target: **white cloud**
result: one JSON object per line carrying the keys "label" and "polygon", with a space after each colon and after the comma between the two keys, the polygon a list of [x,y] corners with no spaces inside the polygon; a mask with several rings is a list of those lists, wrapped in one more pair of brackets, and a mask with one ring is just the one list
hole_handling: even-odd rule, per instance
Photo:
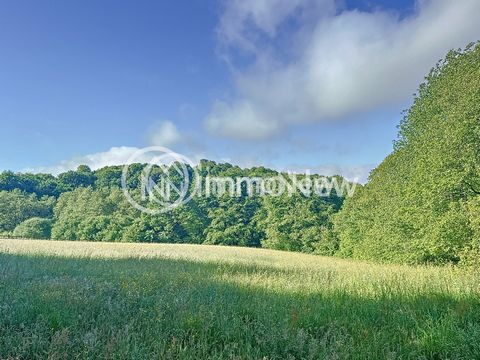
{"label": "white cloud", "polygon": [[225,2],[224,11],[220,19],[218,29],[219,39],[223,47],[235,46],[247,51],[255,51],[257,47],[254,39],[258,36],[251,31],[259,30],[270,37],[274,37],[277,33],[277,29],[282,22],[293,13],[302,18],[307,17],[309,12],[322,10],[320,14],[326,14],[335,10],[334,2],[330,0],[231,0]]}
{"label": "white cloud", "polygon": [[126,164],[130,158],[140,148],[132,147],[120,146],[122,147],[111,147],[108,151],[85,155],[76,157],[68,160],[64,160],[53,166],[47,166],[24,169],[23,172],[44,173],[51,173],[55,175],[70,170],[74,170],[80,165],[88,165],[93,170],[95,170],[106,166]]}
{"label": "white cloud", "polygon": [[[256,139],[260,139],[274,133],[278,130],[278,124],[274,121],[270,121],[257,111],[261,110],[255,107],[248,101],[238,102],[232,106],[222,101],[217,101],[213,106],[212,112],[206,124],[207,129],[212,132],[216,132],[220,135],[228,137],[236,137]],[[229,119],[229,126],[224,126],[225,119]],[[255,121],[260,118],[266,119],[263,121]]]}
{"label": "white cloud", "polygon": [[[139,163],[146,163],[152,160],[152,155],[147,153],[133,159],[130,158],[141,148],[136,147],[121,146],[117,147],[113,147],[106,151],[85,155],[75,157],[71,159],[61,161],[57,164],[50,166],[42,166],[23,169],[22,172],[45,173],[51,173],[55,175],[66,171],[75,169],[80,165],[87,165],[93,170],[108,166],[128,164],[132,162]],[[148,145],[153,146],[160,146],[169,148],[175,146],[182,148],[193,163],[197,163],[200,159],[205,157],[203,145],[192,136],[188,134],[181,134],[173,122],[167,121],[162,121],[154,124],[147,132]]]}
{"label": "white cloud", "polygon": [[[70,170],[74,170],[80,165],[87,165],[93,170],[99,169],[107,166],[131,164],[131,157],[140,149],[136,147],[130,147],[122,146],[120,147],[113,147],[106,151],[77,157],[68,160],[64,160],[55,165],[23,169],[22,172],[39,173],[50,173],[56,175]],[[355,180],[361,183],[365,183],[371,170],[376,166],[372,164],[348,166],[331,165],[305,166],[296,164],[292,164],[286,167],[279,167],[269,163],[259,163],[258,158],[250,157],[237,157],[234,162],[231,158],[221,158],[216,160],[220,162],[231,162],[242,167],[264,166],[281,171],[286,171],[300,173],[309,172],[328,176],[331,175],[340,175],[351,181]],[[152,156],[147,154],[136,158],[132,161],[136,163],[149,162]],[[193,163],[197,163],[203,158],[207,158],[202,154],[194,154],[189,157]]]}
{"label": "white cloud", "polygon": [[[368,12],[352,11],[335,11],[335,1],[293,0],[234,0],[226,4],[218,29],[222,51],[231,66],[235,87],[235,98],[217,100],[205,120],[205,127],[211,132],[221,136],[245,139],[265,138],[297,122],[322,121],[340,118],[379,107],[400,103],[409,98],[428,71],[449,49],[463,47],[470,42],[480,39],[480,0],[441,0],[419,1],[414,13],[404,18],[393,12],[381,11]],[[239,52],[254,59],[250,66],[237,66],[234,60]]]}
{"label": "white cloud", "polygon": [[148,143],[151,145],[169,147],[173,146],[177,144],[182,141],[182,137],[180,133],[174,123],[170,121],[162,121],[154,124],[150,129],[147,134],[148,139]]}

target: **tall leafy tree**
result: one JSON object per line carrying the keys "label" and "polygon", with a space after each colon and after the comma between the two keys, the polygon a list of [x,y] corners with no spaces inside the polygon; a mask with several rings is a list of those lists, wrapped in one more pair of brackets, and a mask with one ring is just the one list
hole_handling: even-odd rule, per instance
{"label": "tall leafy tree", "polygon": [[463,51],[451,51],[430,73],[420,87],[412,107],[407,111],[399,129],[399,137],[395,144],[394,150],[371,175],[368,184],[352,198],[348,199],[343,209],[336,218],[335,223],[341,246],[341,254],[355,257],[389,261],[442,263],[459,261],[466,248],[471,247],[472,236],[476,230],[475,221],[472,217],[480,191],[480,49],[478,45],[471,44]]}
{"label": "tall leafy tree", "polygon": [[62,173],[58,176],[58,180],[63,188],[68,191],[69,190],[73,190],[79,187],[87,187],[95,185],[96,177],[95,175],[88,166],[84,165],[80,165],[76,171],[69,171]]}

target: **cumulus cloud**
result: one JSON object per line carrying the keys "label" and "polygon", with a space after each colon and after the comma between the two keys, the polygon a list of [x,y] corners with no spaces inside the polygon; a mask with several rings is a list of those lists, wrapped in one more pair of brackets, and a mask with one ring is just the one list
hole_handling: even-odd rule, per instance
{"label": "cumulus cloud", "polygon": [[[128,163],[130,158],[140,148],[132,147],[120,146],[122,147],[113,147],[106,151],[80,156],[67,160],[63,160],[56,165],[39,167],[24,169],[23,172],[46,173],[50,173],[56,175],[60,173],[75,169],[80,165],[87,165],[93,170],[95,170],[106,166],[117,165],[123,165]],[[140,160],[134,162],[141,162],[141,158]],[[144,160],[148,162],[148,159]]]}
{"label": "cumulus cloud", "polygon": [[[70,170],[74,170],[80,165],[87,165],[93,170],[99,169],[108,166],[128,164],[132,162],[132,156],[141,148],[135,147],[120,146],[122,147],[113,147],[106,151],[75,157],[71,159],[60,161],[57,165],[29,168],[23,169],[22,172],[39,173],[50,173],[56,175]],[[304,173],[308,171],[313,174],[330,175],[340,175],[344,177],[348,180],[364,183],[367,181],[370,172],[375,166],[374,164],[347,166],[334,165],[330,164],[313,166],[307,166],[296,164],[291,164],[286,167],[279,167],[272,164],[260,163],[256,157],[246,158],[239,157],[234,160],[227,158],[215,159],[220,162],[231,162],[242,167],[265,166],[282,171],[298,173]],[[151,155],[145,154],[135,158],[133,162],[148,163],[151,159]],[[201,154],[194,154],[189,156],[193,163],[198,163],[201,159],[206,157]]]}
{"label": "cumulus cloud", "polygon": [[175,145],[182,141],[182,137],[179,131],[174,123],[170,121],[162,121],[154,124],[150,129],[147,134],[149,144],[159,146],[170,147]]}
{"label": "cumulus cloud", "polygon": [[[298,122],[322,121],[342,118],[379,107],[400,103],[409,98],[430,68],[450,49],[462,47],[480,38],[480,0],[425,0],[417,2],[415,10],[411,15],[402,18],[395,12],[378,10],[367,12],[337,9],[335,0],[234,0],[226,3],[219,24],[218,30],[221,53],[231,66],[235,90],[232,99],[217,99],[204,122],[206,129],[218,135],[243,139],[266,138]],[[254,59],[245,66],[246,59]],[[242,54],[241,61],[234,61]]]}
{"label": "cumulus cloud", "polygon": [[[90,154],[75,157],[67,160],[63,160],[56,164],[51,166],[42,166],[23,169],[22,172],[45,173],[51,173],[55,175],[70,170],[74,170],[80,165],[87,165],[93,170],[108,166],[128,164],[132,162],[139,163],[146,163],[152,160],[151,154],[144,154],[134,158],[132,161],[131,157],[141,148],[136,147],[120,146],[118,147],[113,147],[106,151]],[[181,148],[183,153],[190,158],[193,163],[197,163],[201,159],[205,157],[203,145],[196,138],[189,134],[185,134],[180,132],[173,122],[169,121],[162,121],[152,125],[146,134],[148,146],[160,146],[168,148],[177,147]]]}

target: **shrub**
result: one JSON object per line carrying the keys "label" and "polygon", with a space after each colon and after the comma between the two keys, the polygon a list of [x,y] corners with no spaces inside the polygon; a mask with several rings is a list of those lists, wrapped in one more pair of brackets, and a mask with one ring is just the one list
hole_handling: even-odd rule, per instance
{"label": "shrub", "polygon": [[24,221],[15,228],[13,234],[16,237],[30,238],[37,239],[50,239],[52,223],[50,219],[41,218],[37,217],[33,217]]}

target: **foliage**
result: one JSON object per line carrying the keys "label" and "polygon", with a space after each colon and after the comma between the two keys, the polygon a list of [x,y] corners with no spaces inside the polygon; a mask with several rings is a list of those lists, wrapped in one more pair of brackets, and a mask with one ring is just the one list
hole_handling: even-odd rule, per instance
{"label": "foliage", "polygon": [[217,244],[243,246],[260,246],[261,234],[258,230],[255,221],[255,215],[261,205],[260,200],[255,197],[225,197],[220,199],[217,206],[209,210],[208,215],[210,222],[209,226],[205,230],[205,244]]}
{"label": "foliage", "polygon": [[50,218],[52,214],[54,203],[54,199],[51,197],[38,197],[34,194],[27,194],[16,189],[12,191],[0,191],[0,232],[4,232],[13,231],[17,225],[30,218],[35,217]]}
{"label": "foliage", "polygon": [[16,189],[26,193],[34,193],[39,196],[58,196],[62,191],[61,185],[56,177],[50,174],[31,174],[27,173],[23,174],[18,173],[16,174],[10,171],[5,171],[0,174],[0,191],[11,191]]}
{"label": "foliage", "polygon": [[263,214],[260,214],[260,227],[264,229],[266,235],[263,244],[264,247],[282,250],[313,252],[324,241],[323,236],[325,232],[324,228],[326,224],[329,224],[329,217],[334,211],[332,206],[320,198],[316,197],[308,198],[298,195],[290,196],[285,195],[281,197],[264,198]]}
{"label": "foliage", "polygon": [[[246,184],[242,188],[241,194],[232,197],[195,195],[192,200],[168,213],[150,215],[137,211],[128,203],[121,190],[122,166],[109,166],[93,171],[88,166],[82,165],[75,170],[63,173],[55,177],[51,175],[4,172],[0,174],[0,189],[4,190],[5,196],[17,196],[38,201],[41,195],[48,194],[56,197],[49,198],[49,213],[39,213],[34,206],[25,206],[32,211],[14,219],[11,209],[15,201],[5,199],[10,205],[3,215],[5,224],[0,223],[0,231],[11,231],[20,223],[30,217],[37,216],[51,218],[53,205],[54,211],[51,238],[69,240],[194,243],[263,247],[288,250],[333,254],[338,247],[338,242],[332,231],[331,215],[337,212],[343,202],[343,196],[337,195],[335,188],[330,196],[311,199],[301,196],[273,198],[248,195]],[[226,163],[219,163],[202,159],[196,169],[201,176],[265,178],[280,175],[276,171],[262,167],[245,169]],[[140,196],[140,180],[145,164],[131,164],[129,168],[128,187],[135,198]],[[160,172],[160,168],[153,167],[151,174],[154,179]],[[189,174],[193,176],[193,169],[188,167]],[[170,168],[173,177],[175,172]]]}
{"label": "foliage", "polygon": [[430,73],[400,125],[399,137],[394,150],[371,175],[368,184],[352,198],[347,200],[344,207],[335,220],[335,228],[340,241],[340,255],[383,261],[396,261],[414,263],[430,262],[435,263],[458,262],[467,249],[473,247],[472,242],[476,242],[477,224],[471,213],[472,203],[477,203],[480,191],[480,47],[471,45],[464,51],[452,51]]}
{"label": "foliage", "polygon": [[64,193],[60,197],[57,202],[54,211],[54,223],[52,231],[52,239],[75,240],[116,241],[122,240],[124,229],[133,222],[133,217],[137,215],[136,211],[126,200],[121,190],[116,188],[95,190],[91,188],[86,188],[80,187],[73,191]]}
{"label": "foliage", "polygon": [[69,171],[62,173],[58,176],[58,180],[61,185],[63,189],[70,190],[75,189],[79,187],[86,187],[93,186],[95,183],[96,177],[89,167],[85,165],[80,165],[76,171]]}
{"label": "foliage", "polygon": [[49,239],[51,235],[52,220],[38,217],[34,217],[24,221],[20,224],[14,229],[13,234],[16,237],[35,239]]}

